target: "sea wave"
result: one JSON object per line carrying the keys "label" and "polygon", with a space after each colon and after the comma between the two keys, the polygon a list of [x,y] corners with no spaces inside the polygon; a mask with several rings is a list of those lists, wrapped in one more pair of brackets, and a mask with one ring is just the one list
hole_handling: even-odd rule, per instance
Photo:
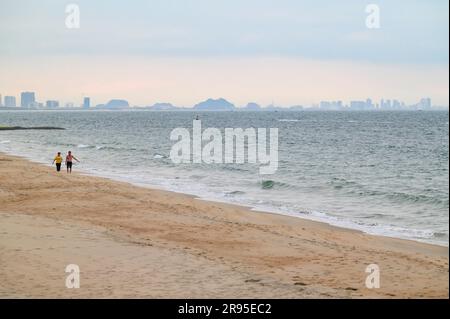
{"label": "sea wave", "polygon": [[87,148],[95,148],[95,146],[91,145],[82,144],[78,144],[77,147],[78,148],[82,149]]}
{"label": "sea wave", "polygon": [[278,119],[279,122],[300,122],[300,120],[298,119]]}
{"label": "sea wave", "polygon": [[448,198],[444,200],[436,197],[422,194],[418,195],[411,194],[399,192],[396,192],[392,193],[385,193],[385,196],[392,199],[402,201],[413,203],[426,203],[446,206],[447,208],[449,205],[449,200]]}
{"label": "sea wave", "polygon": [[272,180],[263,180],[260,185],[262,189],[271,189],[275,188],[280,189],[291,189],[295,188],[295,186],[284,182],[280,182]]}
{"label": "sea wave", "polygon": [[[368,186],[349,180],[342,178],[334,178],[328,183],[337,191],[343,190],[347,195],[355,195],[359,197],[379,197],[387,199],[393,202],[408,203],[415,204],[424,203],[436,205],[440,207],[449,207],[449,199],[443,199],[441,192],[436,192],[435,196],[432,194],[412,194],[404,192],[397,192],[369,189]],[[429,192],[432,191],[428,189],[425,191]]]}
{"label": "sea wave", "polygon": [[230,196],[243,195],[246,193],[243,191],[235,190],[237,191],[233,191],[225,193],[225,196]]}
{"label": "sea wave", "polygon": [[347,193],[352,194],[356,194],[362,197],[380,197],[388,199],[393,202],[406,203],[415,204],[419,204],[423,203],[436,205],[440,207],[449,207],[449,199],[443,199],[436,196],[432,196],[423,194],[416,195],[403,192],[390,192],[375,190],[368,190],[360,189],[358,190],[352,190]]}

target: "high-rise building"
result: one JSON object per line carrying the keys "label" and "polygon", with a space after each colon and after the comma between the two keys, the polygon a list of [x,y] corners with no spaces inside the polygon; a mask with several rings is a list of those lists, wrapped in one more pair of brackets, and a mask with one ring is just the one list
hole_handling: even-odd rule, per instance
{"label": "high-rise building", "polygon": [[46,102],[46,108],[55,108],[59,107],[59,102],[55,100],[49,100],[47,101]]}
{"label": "high-rise building", "polygon": [[16,97],[14,96],[5,96],[4,101],[6,107],[16,107]]}
{"label": "high-rise building", "polygon": [[90,107],[90,97],[84,97],[83,104],[82,108],[83,107],[85,109],[91,108]]}
{"label": "high-rise building", "polygon": [[321,101],[319,105],[319,108],[323,110],[329,110],[331,107],[331,103],[327,101]]}
{"label": "high-rise building", "polygon": [[35,93],[33,92],[22,92],[21,95],[21,107],[25,108],[29,108],[35,105]]}
{"label": "high-rise building", "polygon": [[321,101],[319,105],[320,109],[325,110],[341,110],[343,107],[342,101]]}
{"label": "high-rise building", "polygon": [[350,109],[353,110],[365,110],[367,107],[367,101],[350,101]]}
{"label": "high-rise building", "polygon": [[392,109],[391,100],[386,100],[382,99],[380,103],[380,109],[387,110],[388,110]]}
{"label": "high-rise building", "polygon": [[401,102],[395,99],[394,99],[392,103],[392,108],[396,110],[402,109],[401,108]]}
{"label": "high-rise building", "polygon": [[422,109],[430,109],[432,107],[431,98],[422,98],[419,103],[419,108]]}
{"label": "high-rise building", "polygon": [[2,96],[0,93],[0,107],[3,106],[2,101]]}

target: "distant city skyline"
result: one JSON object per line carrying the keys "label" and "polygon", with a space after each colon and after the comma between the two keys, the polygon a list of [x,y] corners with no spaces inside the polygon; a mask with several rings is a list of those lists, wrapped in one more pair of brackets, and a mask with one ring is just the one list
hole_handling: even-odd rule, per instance
{"label": "distant city skyline", "polygon": [[166,0],[136,0],[131,3],[111,1],[76,1],[80,11],[80,28],[69,29],[66,25],[65,3],[56,1],[4,0],[0,2],[0,94],[18,97],[23,89],[38,91],[41,100],[53,100],[56,91],[61,105],[73,103],[80,105],[84,96],[92,96],[91,105],[102,103],[111,98],[125,98],[133,105],[145,105],[168,100],[177,105],[192,105],[206,97],[226,97],[241,106],[255,99],[262,105],[274,103],[281,105],[311,105],[322,100],[333,101],[348,99],[364,101],[368,96],[375,100],[395,98],[411,105],[427,95],[436,105],[449,106],[448,23],[449,2],[442,0],[423,1],[417,0],[373,1],[380,7],[380,29],[369,29],[366,24],[366,2],[351,0],[343,2],[330,0],[308,1],[289,0],[277,2],[267,0],[229,1],[216,2],[201,0],[184,1]]}
{"label": "distant city skyline", "polygon": [[369,98],[362,100],[348,100],[347,102],[342,100],[330,101],[322,101],[308,105],[301,104],[287,105],[278,105],[274,103],[267,105],[258,104],[255,100],[249,102],[244,105],[239,105],[222,98],[209,98],[194,105],[175,105],[168,101],[151,104],[141,105],[132,105],[125,99],[110,99],[106,102],[95,105],[91,105],[91,97],[85,96],[80,104],[72,102],[60,103],[60,101],[55,99],[43,101],[38,100],[34,91],[20,93],[20,105],[16,105],[16,101],[15,96],[5,96],[5,104],[0,93],[0,107],[18,108],[25,109],[54,109],[77,108],[86,110],[93,109],[114,109],[141,108],[157,110],[195,109],[200,110],[275,110],[280,109],[303,110],[313,109],[324,110],[415,110],[448,109],[448,106],[432,105],[432,99],[428,97],[421,98],[417,103],[411,104],[406,103],[397,99],[383,99],[376,101]]}

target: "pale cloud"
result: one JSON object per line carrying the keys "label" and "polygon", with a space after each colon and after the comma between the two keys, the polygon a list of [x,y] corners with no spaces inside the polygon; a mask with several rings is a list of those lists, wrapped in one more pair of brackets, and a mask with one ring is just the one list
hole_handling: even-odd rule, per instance
{"label": "pale cloud", "polygon": [[80,101],[83,94],[89,94],[99,103],[114,97],[128,98],[131,103],[143,105],[161,100],[174,102],[181,105],[191,105],[206,97],[226,97],[241,105],[252,99],[266,105],[273,100],[280,104],[308,104],[324,99],[379,98],[397,98],[412,103],[422,96],[431,96],[434,103],[448,105],[448,1],[441,0],[425,1],[417,0],[375,1],[381,8],[381,30],[368,30],[365,26],[365,2],[357,0],[340,1],[324,0],[310,1],[288,0],[235,0],[221,1],[199,0],[138,0],[127,2],[115,0],[77,0],[81,11],[81,29],[69,30],[64,27],[65,3],[57,0],[1,0],[0,5],[0,95],[18,94],[21,90],[35,90],[40,97]]}

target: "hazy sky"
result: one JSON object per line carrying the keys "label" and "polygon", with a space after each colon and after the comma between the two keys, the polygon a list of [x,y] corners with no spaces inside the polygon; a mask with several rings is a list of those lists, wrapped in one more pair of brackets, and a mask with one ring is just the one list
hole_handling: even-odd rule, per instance
{"label": "hazy sky", "polygon": [[[156,102],[169,101],[181,106],[192,105],[209,97],[225,97],[239,106],[254,101],[264,105],[272,103],[285,106],[316,103],[322,100],[335,100],[397,98],[412,104],[424,96],[430,96],[435,104],[448,106],[449,102],[448,27],[448,0],[345,1],[323,0],[316,1],[282,0],[137,0],[133,1],[95,0],[66,1],[48,0],[0,0],[0,95],[17,95],[24,90],[36,91],[38,100],[55,99],[80,104],[84,95],[91,96],[94,104],[103,103],[112,98],[125,98],[133,105],[150,105]],[[381,29],[367,29],[365,22],[367,15],[365,8],[368,3],[379,4]],[[80,29],[67,29],[65,8],[68,3],[78,4],[80,9]]]}

